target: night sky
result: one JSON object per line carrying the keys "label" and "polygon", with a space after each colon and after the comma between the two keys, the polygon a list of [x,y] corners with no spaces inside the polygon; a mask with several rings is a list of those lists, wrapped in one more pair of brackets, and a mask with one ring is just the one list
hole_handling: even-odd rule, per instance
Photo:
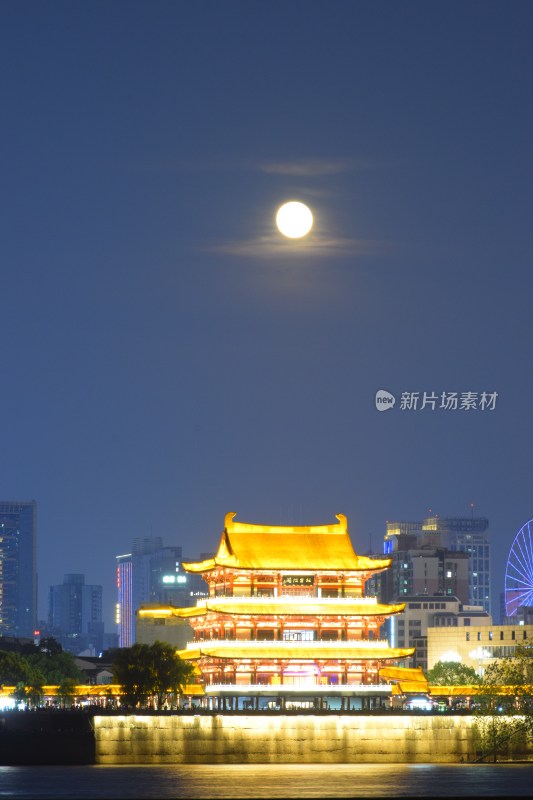
{"label": "night sky", "polygon": [[[381,550],[386,520],[475,514],[489,518],[493,553],[493,612],[497,615],[507,556],[517,530],[532,517],[532,281],[533,4],[527,0],[418,0],[157,0],[38,2],[4,0],[0,6],[1,111],[0,118],[1,453],[0,498],[38,501],[39,619],[46,619],[48,587],[74,571],[103,586],[106,629],[113,631],[115,555],[129,552],[134,537],[160,536],[190,559],[217,547],[226,512],[236,511],[236,520],[268,524],[327,524],[346,513],[355,551]],[[401,393],[498,393],[495,409],[401,409]],[[306,202],[314,213],[315,227],[305,240],[288,240],[275,229],[275,211],[286,199]],[[395,408],[379,413],[374,396],[382,388],[396,395]]]}

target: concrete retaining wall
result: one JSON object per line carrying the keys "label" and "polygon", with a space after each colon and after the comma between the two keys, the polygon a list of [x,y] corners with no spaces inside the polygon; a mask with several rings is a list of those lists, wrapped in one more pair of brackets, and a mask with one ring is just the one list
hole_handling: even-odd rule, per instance
{"label": "concrete retaining wall", "polygon": [[0,714],[0,765],[78,765],[95,763],[95,738],[91,717],[84,712],[72,710],[50,710],[40,709],[33,711],[8,711]]}
{"label": "concrete retaining wall", "polygon": [[473,760],[475,756],[472,725],[475,719],[469,716],[433,715],[370,716],[329,715],[325,716],[241,715],[95,716],[96,764],[229,763],[417,763],[446,763]]}

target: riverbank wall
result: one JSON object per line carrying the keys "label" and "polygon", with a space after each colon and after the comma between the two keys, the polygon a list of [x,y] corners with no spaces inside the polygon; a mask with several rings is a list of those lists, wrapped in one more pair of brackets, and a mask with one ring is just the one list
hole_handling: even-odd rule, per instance
{"label": "riverbank wall", "polygon": [[231,763],[451,763],[473,761],[476,756],[471,716],[353,715],[236,715],[148,717],[130,715],[122,717],[95,717],[96,762],[100,764]]}
{"label": "riverbank wall", "polygon": [[[476,718],[469,715],[434,714],[322,714],[178,714],[174,713],[104,714],[70,711],[8,713],[0,715],[0,765],[80,764],[123,765],[147,764],[382,763],[454,763],[475,761],[478,755],[475,731]],[[533,757],[523,741],[509,742],[497,760],[526,760]]]}
{"label": "riverbank wall", "polygon": [[96,740],[93,722],[93,716],[81,711],[69,710],[37,711],[11,711],[0,714],[0,766],[37,765],[87,765],[96,763]]}

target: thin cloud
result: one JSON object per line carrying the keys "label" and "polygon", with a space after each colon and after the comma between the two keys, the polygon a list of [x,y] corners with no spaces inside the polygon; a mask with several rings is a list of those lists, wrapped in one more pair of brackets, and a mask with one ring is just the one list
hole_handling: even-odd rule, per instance
{"label": "thin cloud", "polygon": [[278,235],[270,235],[247,240],[222,242],[210,248],[211,252],[244,257],[267,258],[327,258],[368,255],[384,252],[389,247],[382,242],[374,240],[311,236],[298,240],[283,239]]}
{"label": "thin cloud", "polygon": [[317,159],[280,161],[271,161],[259,162],[258,166],[259,170],[265,173],[301,177],[318,177],[346,173],[358,169],[365,169],[374,165],[369,160],[344,158],[336,159]]}
{"label": "thin cloud", "polygon": [[313,178],[344,174],[358,170],[374,168],[378,165],[374,160],[362,158],[325,158],[291,159],[284,160],[272,159],[260,160],[233,156],[220,157],[206,156],[200,159],[154,155],[129,164],[129,169],[141,172],[151,173],[170,172],[188,172],[231,171],[236,172],[243,171],[260,172],[264,174],[292,177]]}

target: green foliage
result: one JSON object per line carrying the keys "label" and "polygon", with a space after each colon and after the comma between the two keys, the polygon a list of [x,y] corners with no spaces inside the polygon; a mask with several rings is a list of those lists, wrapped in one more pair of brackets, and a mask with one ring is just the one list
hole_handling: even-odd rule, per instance
{"label": "green foliage", "polygon": [[64,677],[59,683],[56,696],[61,706],[64,708],[73,703],[75,697],[77,681],[69,677]]}
{"label": "green foliage", "polygon": [[20,683],[25,684],[30,679],[31,669],[26,659],[19,654],[14,652],[4,651],[0,651],[0,684],[9,686],[16,685]]}
{"label": "green foliage", "polygon": [[483,683],[477,696],[477,718],[475,728],[478,739],[481,759],[488,757],[495,761],[498,755],[507,755],[512,740],[522,737],[531,740],[533,736],[533,642],[526,639],[516,646],[513,656],[495,660],[485,671]]}
{"label": "green foliage", "polygon": [[193,672],[193,665],[189,662],[183,660],[176,656],[175,649],[170,644],[157,641],[152,645],[151,654],[151,670],[154,682],[153,686],[156,697],[156,707],[161,708],[166,698],[167,693],[182,694],[186,683],[190,680]]}
{"label": "green foliage", "polygon": [[23,644],[20,651],[23,656],[35,655],[39,653],[50,656],[57,655],[63,652],[62,645],[53,637],[43,637],[38,644],[31,642]]}
{"label": "green foliage", "polygon": [[45,684],[54,685],[59,685],[64,678],[69,678],[78,683],[83,683],[85,679],[84,674],[77,666],[73,655],[68,652],[55,652],[48,654],[43,651],[26,656],[26,660],[33,669],[37,670],[43,674]]}
{"label": "green foliage", "polygon": [[20,703],[22,702],[26,702],[27,698],[26,688],[23,682],[18,682],[13,693],[13,696],[16,701]]}
{"label": "green foliage", "polygon": [[33,646],[26,649],[27,656],[12,652],[0,651],[0,684],[16,687],[14,694],[15,699],[26,702],[31,706],[38,706],[42,699],[44,685],[60,685],[66,680],[74,684],[83,682],[83,674],[77,667],[72,654],[63,652],[60,645],[54,646],[52,641],[52,645],[48,644],[43,648]]}
{"label": "green foliage", "polygon": [[432,685],[450,686],[479,684],[481,680],[474,669],[458,662],[446,661],[440,661],[435,664],[433,668],[427,672],[427,676],[428,682]]}
{"label": "green foliage", "polygon": [[13,695],[14,699],[20,703],[24,702],[31,706],[38,707],[43,697],[43,676],[37,670],[30,670],[24,681],[19,681],[16,685]]}
{"label": "green foliage", "polygon": [[56,656],[64,652],[61,644],[53,637],[43,637],[40,641],[38,647],[38,651],[48,656]]}
{"label": "green foliage", "polygon": [[505,757],[508,755],[509,743],[513,735],[517,732],[515,721],[511,718],[484,713],[476,719],[474,727],[474,740],[476,744],[476,749],[479,755],[479,761],[489,757],[493,762],[497,761],[498,756]]}
{"label": "green foliage", "polygon": [[504,686],[509,687],[508,694],[501,698],[499,704],[508,713],[524,713],[533,717],[533,642],[526,639],[516,646],[513,656],[497,660],[487,668],[484,678],[484,693],[489,696],[494,693],[494,686]]}
{"label": "green foliage", "polygon": [[45,682],[42,673],[37,670],[31,670],[30,678],[26,684],[26,698],[29,706],[38,707],[42,699],[44,692],[43,687]]}
{"label": "green foliage", "polygon": [[123,648],[117,652],[112,663],[112,668],[115,682],[121,686],[123,693],[123,701],[126,706],[135,708],[139,705],[144,705],[150,692],[151,685],[149,668],[148,645],[136,643],[130,648]]}
{"label": "green foliage", "polygon": [[161,708],[169,694],[177,695],[183,693],[184,687],[193,674],[193,666],[176,655],[174,647],[167,643],[157,641],[151,645],[136,643],[130,648],[124,648],[117,651],[112,664],[114,679],[122,688],[124,704],[133,708],[146,705],[149,699],[153,699],[156,708]]}

